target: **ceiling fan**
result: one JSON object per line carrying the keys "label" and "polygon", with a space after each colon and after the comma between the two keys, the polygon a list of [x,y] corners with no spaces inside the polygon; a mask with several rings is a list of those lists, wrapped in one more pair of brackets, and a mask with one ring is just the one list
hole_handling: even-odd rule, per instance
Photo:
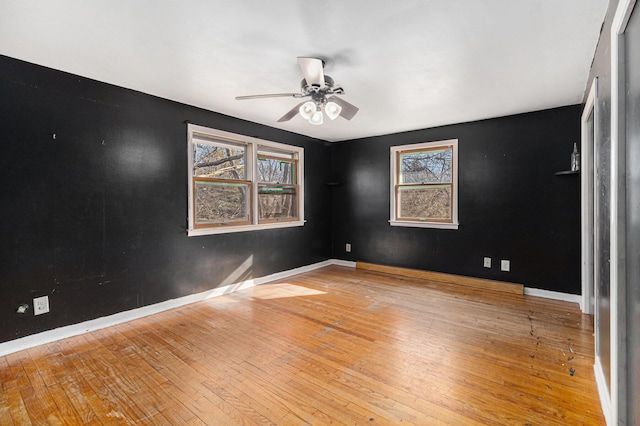
{"label": "ceiling fan", "polygon": [[239,100],[256,99],[276,97],[310,98],[310,100],[302,101],[280,118],[278,122],[290,121],[295,115],[299,114],[314,125],[321,125],[324,119],[323,111],[331,121],[340,116],[348,120],[353,118],[360,109],[336,96],[344,94],[344,89],[340,86],[336,85],[331,77],[323,73],[324,61],[318,58],[306,57],[298,57],[298,62],[304,78],[301,82],[301,93],[284,93],[238,96],[234,99]]}

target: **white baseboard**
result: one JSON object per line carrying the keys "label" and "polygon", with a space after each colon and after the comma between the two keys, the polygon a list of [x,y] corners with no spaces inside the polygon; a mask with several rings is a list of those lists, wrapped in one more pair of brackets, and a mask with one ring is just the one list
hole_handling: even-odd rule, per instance
{"label": "white baseboard", "polygon": [[261,277],[247,280],[217,288],[203,292],[169,300],[155,304],[134,309],[95,319],[54,329],[5,342],[0,344],[0,356],[2,356],[44,344],[90,332],[96,330],[119,324],[189,304],[249,288],[332,265],[346,266],[355,268],[355,262],[332,259]]}
{"label": "white baseboard", "polygon": [[566,293],[552,291],[540,289],[532,288],[525,287],[524,294],[527,295],[551,299],[565,301],[580,304],[582,299],[581,295],[570,294]]}
{"label": "white baseboard", "polygon": [[599,396],[601,402],[601,406],[607,425],[612,425],[612,416],[611,403],[608,386],[607,386],[606,382],[602,368],[600,358],[596,355],[594,366],[594,374]]}

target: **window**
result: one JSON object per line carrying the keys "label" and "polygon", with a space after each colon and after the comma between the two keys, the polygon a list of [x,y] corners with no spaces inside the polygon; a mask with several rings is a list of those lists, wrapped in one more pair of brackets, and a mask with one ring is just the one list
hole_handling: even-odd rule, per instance
{"label": "window", "polygon": [[457,186],[457,140],[447,140],[443,141],[391,147],[391,196],[390,225],[395,226],[421,227],[458,229]]}
{"label": "window", "polygon": [[297,220],[297,201],[298,187],[296,183],[297,160],[289,153],[281,153],[259,146],[258,159],[258,201],[259,221],[263,223],[284,220]]}
{"label": "window", "polygon": [[188,124],[189,205],[188,236],[304,225],[303,212],[303,148],[258,139]]}
{"label": "window", "polygon": [[247,149],[244,145],[209,136],[205,134],[196,134],[193,143],[193,170],[194,228],[235,224],[251,224],[251,208],[250,197],[252,182],[247,179],[246,167],[247,161]]}

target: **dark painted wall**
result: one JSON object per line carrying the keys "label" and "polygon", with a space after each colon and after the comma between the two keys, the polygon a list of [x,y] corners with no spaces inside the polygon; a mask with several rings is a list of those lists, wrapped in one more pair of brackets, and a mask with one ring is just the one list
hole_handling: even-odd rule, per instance
{"label": "dark painted wall", "polygon": [[[342,184],[333,189],[333,257],[404,267],[521,283],[531,287],[575,294],[580,294],[580,175],[554,176],[555,172],[569,169],[573,142],[580,143],[580,105],[506,117],[333,144],[333,179]],[[388,222],[390,193],[389,159],[391,146],[458,138],[459,141],[459,230],[451,230],[391,227]],[[511,272],[500,272],[500,259],[511,260]],[[483,256],[490,256],[493,261],[491,270],[483,267]],[[345,253],[344,249],[347,242],[352,244],[352,253]]]}
{"label": "dark painted wall", "polygon": [[[0,329],[0,342],[225,285],[232,275],[236,280],[262,276],[324,260],[331,256],[331,189],[325,186],[330,155],[327,143],[56,71],[0,56]],[[304,227],[187,238],[186,233],[187,201],[186,120],[201,125],[304,147],[307,160],[305,166],[305,215],[307,222]],[[41,316],[15,314],[18,305],[48,294],[52,312]],[[248,267],[234,274],[242,264]]]}
{"label": "dark painted wall", "polygon": [[[554,172],[567,169],[573,142],[579,142],[579,106],[373,138],[331,144],[0,56],[0,324],[0,342],[205,290],[250,277],[262,276],[335,257],[517,282],[536,288],[575,293],[580,291],[579,176],[555,177]],[[195,124],[305,147],[305,211],[307,222],[305,227],[187,238],[186,233],[186,120]],[[458,137],[460,156],[460,229],[456,231],[389,227],[389,146]],[[39,316],[15,314],[18,305],[43,295],[50,296],[51,313]],[[512,272],[499,272],[499,259],[510,259]],[[482,268],[482,256],[493,257],[493,269]],[[344,242],[353,244],[353,253],[344,254]],[[324,185],[339,180],[341,187]]]}

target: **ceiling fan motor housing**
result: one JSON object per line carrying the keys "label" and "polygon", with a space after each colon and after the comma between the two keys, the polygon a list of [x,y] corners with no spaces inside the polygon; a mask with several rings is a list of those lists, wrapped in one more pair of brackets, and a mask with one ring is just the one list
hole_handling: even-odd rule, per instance
{"label": "ceiling fan motor housing", "polygon": [[309,85],[305,79],[302,79],[300,85],[302,93],[308,94],[313,92],[317,92],[321,90],[329,90],[333,87],[334,83],[333,79],[325,74],[324,79],[325,83],[325,87],[323,89],[320,85],[316,84]]}
{"label": "ceiling fan motor housing", "polygon": [[340,86],[335,86],[334,80],[328,75],[324,75],[325,87],[315,84],[309,85],[305,79],[302,79],[300,84],[301,88],[301,92],[306,96],[311,96],[312,100],[317,103],[324,104],[326,99],[326,95],[337,94],[344,94],[344,89]]}

